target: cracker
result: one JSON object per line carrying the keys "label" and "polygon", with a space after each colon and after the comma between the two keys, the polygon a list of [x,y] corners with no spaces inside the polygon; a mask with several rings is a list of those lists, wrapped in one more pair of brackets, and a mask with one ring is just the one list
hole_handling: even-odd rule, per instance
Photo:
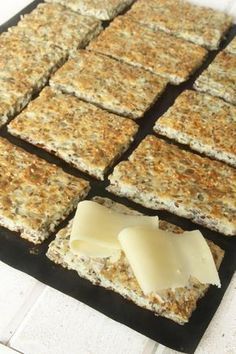
{"label": "cracker", "polygon": [[8,121],[8,119],[20,112],[23,107],[27,105],[33,94],[38,92],[45,84],[52,73],[65,61],[66,57],[62,50],[56,47],[47,48],[43,43],[35,42],[22,36],[10,33],[3,33],[0,37],[0,114],[0,126]]}
{"label": "cracker", "polygon": [[21,35],[7,32],[0,35],[0,67],[1,73],[4,72],[11,74],[13,78],[19,72],[23,75],[25,75],[25,80],[31,84],[37,89],[41,89],[42,87],[48,79],[51,73],[55,71],[66,59],[65,53],[59,48],[55,46],[50,48],[41,42],[31,40]]}
{"label": "cracker", "polygon": [[23,16],[16,26],[9,29],[11,33],[18,33],[33,40],[41,41],[50,46],[58,46],[68,54],[74,53],[78,48],[85,47],[91,39],[95,37],[102,29],[101,22],[94,18],[80,15],[58,4],[47,4],[43,3],[38,5],[38,7],[30,13]]}
{"label": "cracker", "polygon": [[207,8],[194,5],[186,1],[178,0],[138,0],[132,7],[128,14],[130,16],[136,21],[155,30],[161,30],[175,36],[197,44],[205,47],[209,49],[217,49],[221,40],[226,32],[232,24],[232,18],[222,12]]}
{"label": "cracker", "polygon": [[90,1],[84,0],[46,0],[46,2],[55,3],[59,3],[73,10],[82,14],[83,15],[92,16],[101,20],[111,20],[123,11],[135,1],[133,0],[88,0]]}
{"label": "cracker", "polygon": [[114,115],[92,105],[79,100],[75,97],[57,92],[46,86],[37,99],[30,103],[26,109],[8,125],[8,129],[11,134],[18,136],[31,143],[52,152],[77,168],[99,179],[104,179],[104,175],[108,169],[114,162],[129,146],[138,130],[138,126],[132,120]]}
{"label": "cracker", "polygon": [[200,91],[206,92],[214,96],[220,97],[224,99],[230,103],[236,104],[236,56],[224,51],[219,53],[214,60],[204,72],[200,76],[196,81],[194,85],[195,88]]}
{"label": "cracker", "polygon": [[225,51],[231,54],[232,54],[236,55],[236,37],[234,37],[232,41],[227,45],[229,46],[226,46]]}
{"label": "cracker", "polygon": [[157,121],[154,127],[154,131],[177,141],[181,143],[189,145],[192,149],[205,154],[216,159],[223,161],[235,167],[236,167],[236,107],[227,103],[220,99],[209,95],[187,90],[180,95],[176,100],[173,106],[161,117]]}
{"label": "cracker", "polygon": [[161,31],[154,32],[153,30],[141,26],[130,17],[124,16],[120,16],[113,21],[100,35],[100,36],[90,43],[88,49],[90,49],[128,63],[135,66],[143,68],[150,71],[155,74],[162,76],[172,83],[177,84],[187,80],[192,73],[201,65],[208,51],[199,46],[174,37]]}
{"label": "cracker", "polygon": [[32,93],[32,88],[29,84],[24,82],[24,77],[19,73],[13,77],[2,73],[0,73],[0,127],[6,123],[12,117],[17,113],[21,111],[23,107],[25,107],[30,100]]}
{"label": "cracker", "polygon": [[89,189],[89,183],[83,179],[77,178],[66,173],[62,169],[39,158],[11,144],[6,139],[0,138],[0,225],[5,227],[13,231],[19,232],[21,237],[36,244],[40,243],[46,239],[55,229],[62,220],[66,218],[69,214],[76,206],[79,201],[86,196]]}
{"label": "cracker", "polygon": [[50,86],[63,92],[73,94],[79,98],[94,104],[111,112],[135,119],[140,118],[154,103],[161,94],[165,88],[167,83],[165,79],[152,74],[142,69],[138,69],[124,63],[121,63],[111,58],[92,52],[83,50],[79,50],[76,56],[61,67],[50,80]]}
{"label": "cracker", "polygon": [[108,190],[116,194],[128,198],[148,208],[168,210],[170,212],[189,219],[196,223],[217,231],[229,236],[236,235],[236,170],[224,163],[199,156],[181,149],[174,145],[150,135],[144,139],[130,157],[128,161],[121,162],[115,167],[113,173],[108,177],[111,183]]}
{"label": "cracker", "polygon": [[[109,259],[96,259],[74,256],[70,250],[69,245],[69,240],[71,231],[72,221],[68,225],[57,234],[55,239],[49,246],[47,253],[47,257],[55,263],[60,264],[66,268],[76,270],[80,276],[89,280],[94,284],[110,289],[118,293],[124,297],[132,301],[139,306],[152,311],[157,315],[163,316],[181,324],[188,322],[191,315],[197,306],[197,302],[206,292],[209,286],[201,284],[196,280],[192,278],[188,288],[179,288],[174,291],[169,290],[164,290],[146,297],[142,292],[124,254],[121,257],[117,262],[111,263]],[[94,197],[95,201],[121,213],[128,214],[139,214],[139,213],[109,199],[97,197]],[[213,255],[218,270],[225,252],[212,242],[207,241]],[[160,220],[160,228],[166,230],[179,234],[183,231],[176,226]]]}

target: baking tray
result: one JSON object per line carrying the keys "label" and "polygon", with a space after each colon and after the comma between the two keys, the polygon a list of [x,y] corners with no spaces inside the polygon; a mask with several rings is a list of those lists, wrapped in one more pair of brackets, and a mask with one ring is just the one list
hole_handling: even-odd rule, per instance
{"label": "baking tray", "polygon": [[[167,212],[161,211],[157,212],[140,206],[124,198],[117,197],[105,190],[109,183],[107,177],[103,183],[80,172],[58,158],[44,151],[8,134],[5,126],[0,131],[0,136],[5,137],[14,144],[23,148],[28,151],[37,155],[48,161],[61,167],[67,172],[75,176],[82,177],[90,181],[92,187],[87,199],[97,195],[110,198],[149,215],[157,215],[161,218],[180,226],[187,230],[200,229],[204,236],[213,241],[225,251],[225,256],[219,272],[222,285],[221,289],[211,286],[204,298],[200,300],[188,324],[181,326],[170,320],[155,316],[151,311],[140,308],[133,303],[123,298],[119,295],[109,290],[93,285],[88,281],[79,277],[75,271],[66,270],[50,261],[45,254],[49,244],[55,237],[55,232],[43,245],[35,246],[19,237],[19,235],[4,228],[0,227],[0,260],[11,266],[24,272],[44,283],[86,304],[113,319],[128,326],[133,329],[162,344],[176,350],[188,353],[193,353],[218,307],[236,268],[236,238],[227,237],[194,224],[190,221],[176,216]],[[178,86],[169,85],[160,99],[144,117],[138,121],[140,129],[132,145],[120,160],[126,159],[146,135],[151,133],[155,120],[160,116],[172,105],[175,99],[183,90],[192,88],[193,82],[215,57],[218,51],[211,51],[204,63],[191,79]],[[0,32],[17,23],[21,15],[32,11],[40,1],[36,0],[6,23],[0,27]],[[233,26],[226,35],[220,46],[221,51],[227,44],[236,35],[236,26]],[[73,215],[73,213],[58,226],[57,231],[66,225],[68,221]],[[107,175],[113,170],[111,168]]]}

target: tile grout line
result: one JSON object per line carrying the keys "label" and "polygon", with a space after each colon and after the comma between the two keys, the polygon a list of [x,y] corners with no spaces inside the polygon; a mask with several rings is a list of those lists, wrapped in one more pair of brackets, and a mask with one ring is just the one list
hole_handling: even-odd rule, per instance
{"label": "tile grout line", "polygon": [[37,282],[33,287],[28,296],[25,300],[20,308],[19,308],[11,322],[6,326],[2,336],[3,338],[1,342],[4,345],[10,347],[9,343],[11,339],[18,329],[24,319],[43,292],[46,287],[47,286],[39,282]]}
{"label": "tile grout line", "polygon": [[3,348],[5,349],[6,348],[9,350],[11,350],[12,354],[18,353],[16,354],[20,353],[18,354],[24,354],[24,353],[8,346],[4,344],[0,341],[0,351],[2,347]]}
{"label": "tile grout line", "polygon": [[143,349],[142,354],[155,354],[156,350],[159,345],[160,344],[156,342],[150,339],[149,339],[145,345]]}

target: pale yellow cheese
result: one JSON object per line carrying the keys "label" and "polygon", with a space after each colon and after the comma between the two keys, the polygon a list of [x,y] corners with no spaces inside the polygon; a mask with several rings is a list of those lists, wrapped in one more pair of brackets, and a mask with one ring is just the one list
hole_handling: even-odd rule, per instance
{"label": "pale yellow cheese", "polygon": [[178,235],[161,230],[156,230],[146,226],[138,226],[124,229],[120,232],[118,238],[124,251],[130,265],[141,288],[146,295],[163,289],[173,289],[188,286],[190,277],[191,276],[197,279],[202,283],[207,284],[212,284],[220,286],[220,281],[212,255],[207,243],[202,235],[199,231],[184,232],[183,234]]}
{"label": "pale yellow cheese", "polygon": [[118,235],[121,230],[125,228],[134,226],[147,225],[151,228],[158,229],[158,217],[126,215],[118,213],[95,202],[91,201],[83,201],[78,204],[76,214],[73,221],[70,243],[71,251],[75,254],[93,257],[113,257],[114,261],[120,254],[121,246],[118,240]]}

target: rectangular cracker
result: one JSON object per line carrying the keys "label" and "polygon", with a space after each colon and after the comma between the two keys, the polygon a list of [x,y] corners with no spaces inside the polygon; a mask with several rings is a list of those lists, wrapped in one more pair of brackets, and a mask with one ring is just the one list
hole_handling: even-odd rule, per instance
{"label": "rectangular cracker", "polygon": [[0,127],[8,122],[7,121],[17,113],[21,111],[22,108],[26,106],[30,99],[32,95],[32,88],[30,84],[24,82],[24,76],[19,73],[13,77],[2,73],[0,73]]}
{"label": "rectangular cracker", "polygon": [[91,39],[95,37],[102,29],[101,22],[93,17],[83,16],[70,10],[59,4],[48,4],[42,3],[37,6],[37,8],[30,13],[23,16],[16,26],[9,29],[11,33],[20,34],[34,40],[41,41],[50,46],[58,46],[68,54],[74,53],[78,48],[85,47]]}
{"label": "rectangular cracker", "polygon": [[211,160],[181,149],[174,145],[150,135],[143,140],[138,147],[131,155],[128,161],[121,162],[114,169],[113,173],[109,177],[110,183],[108,190],[116,194],[130,199],[148,208],[155,209],[162,209],[189,219],[196,223],[230,236],[236,235],[236,170],[233,168],[221,162]]}
{"label": "rectangular cracker", "polygon": [[43,43],[42,42],[34,41],[19,34],[6,32],[0,35],[0,73],[4,72],[12,74],[13,79],[15,74],[19,72],[23,75],[25,75],[25,79],[37,89],[41,89],[48,79],[51,73],[55,71],[66,59],[65,53],[59,48],[55,46],[50,48]]}
{"label": "rectangular cracker", "polygon": [[133,0],[88,0],[90,1],[84,0],[45,0],[46,2],[53,3],[59,3],[69,8],[74,11],[81,13],[83,15],[92,16],[101,20],[111,20],[123,11],[135,1]]}
{"label": "rectangular cracker", "polygon": [[207,8],[194,5],[182,0],[138,0],[132,7],[128,14],[133,19],[141,24],[153,29],[154,30],[161,30],[175,36],[197,44],[205,47],[209,49],[217,49],[221,40],[226,32],[232,24],[232,18],[222,12]]}
{"label": "rectangular cracker", "polygon": [[56,47],[47,48],[43,43],[36,42],[19,35],[8,33],[4,33],[0,35],[0,121],[0,126],[6,123],[8,119],[20,112],[20,111],[29,101],[34,93],[38,92],[45,84],[52,73],[65,61],[66,57],[62,50]]}
{"label": "rectangular cracker", "polygon": [[205,154],[216,159],[223,161],[235,167],[236,167],[236,107],[231,105],[220,99],[209,95],[187,90],[182,93],[176,100],[173,106],[162,116],[157,120],[154,127],[154,131],[177,141],[180,143],[189,145],[192,149]]}
{"label": "rectangular cracker", "polygon": [[155,74],[162,76],[172,83],[177,84],[187,80],[192,73],[201,65],[207,53],[207,50],[199,46],[174,37],[161,31],[154,32],[153,30],[144,27],[132,20],[131,16],[120,16],[113,21],[95,40],[90,43],[88,49],[104,54],[138,67],[141,67]]}
{"label": "rectangular cracker", "polygon": [[55,229],[60,222],[68,216],[71,211],[75,208],[78,202],[86,196],[89,189],[89,183],[83,179],[77,178],[66,173],[60,168],[43,160],[38,157],[27,152],[22,149],[11,144],[6,139],[0,138],[0,207],[0,225],[5,227],[13,231],[19,232],[21,237],[36,244],[40,243],[46,239]]}
{"label": "rectangular cracker", "polygon": [[218,54],[214,60],[209,66],[200,76],[196,81],[194,85],[195,88],[200,91],[206,92],[214,96],[220,97],[224,99],[230,103],[236,104],[236,56],[227,52],[223,51]]}
{"label": "rectangular cracker", "polygon": [[[179,288],[174,291],[169,290],[164,290],[146,297],[143,293],[124,254],[121,257],[117,262],[113,263],[108,258],[100,259],[96,259],[74,256],[69,247],[69,241],[71,230],[72,220],[68,226],[61,230],[56,236],[55,240],[50,243],[47,253],[47,257],[55,263],[59,264],[68,269],[76,270],[80,276],[87,279],[93,283],[112,290],[132,301],[139,306],[152,311],[157,315],[163,316],[181,324],[187,323],[197,305],[197,301],[204,296],[209,287],[200,283],[195,279],[191,279],[189,287]],[[105,198],[95,197],[93,200],[121,213],[138,215],[139,213],[109,199]],[[219,268],[225,252],[212,242],[207,241],[213,255],[217,268]],[[177,234],[183,232],[180,228],[164,221],[160,220],[160,228]]]}
{"label": "rectangular cracker", "polygon": [[236,55],[236,35],[231,42],[226,46],[225,51],[231,54],[232,54]]}
{"label": "rectangular cracker", "polygon": [[136,123],[127,118],[123,118],[107,112],[95,106],[77,99],[76,97],[60,93],[55,91],[47,86],[41,93],[39,97],[30,103],[26,109],[8,125],[8,129],[11,134],[18,136],[27,141],[57,155],[70,164],[83,171],[99,179],[104,179],[104,175],[108,169],[114,162],[129,146],[138,130]]}
{"label": "rectangular cracker", "polygon": [[63,92],[73,94],[79,98],[94,104],[111,112],[135,119],[142,117],[145,112],[150,108],[161,94],[165,88],[167,83],[165,79],[152,74],[140,68],[136,68],[125,63],[121,63],[111,58],[92,52],[83,50],[79,50],[74,58],[70,60],[57,71],[55,75],[50,79],[50,86]]}

